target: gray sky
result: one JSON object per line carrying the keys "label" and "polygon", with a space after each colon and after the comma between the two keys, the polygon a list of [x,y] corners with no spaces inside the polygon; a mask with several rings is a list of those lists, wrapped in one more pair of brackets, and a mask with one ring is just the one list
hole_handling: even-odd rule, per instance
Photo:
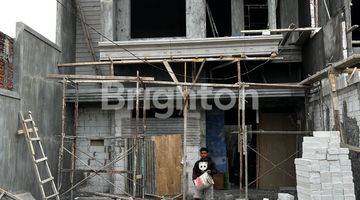
{"label": "gray sky", "polygon": [[55,41],[56,25],[56,0],[0,0],[0,31],[12,37],[15,37],[16,23],[20,21],[23,22],[50,40],[54,42]]}

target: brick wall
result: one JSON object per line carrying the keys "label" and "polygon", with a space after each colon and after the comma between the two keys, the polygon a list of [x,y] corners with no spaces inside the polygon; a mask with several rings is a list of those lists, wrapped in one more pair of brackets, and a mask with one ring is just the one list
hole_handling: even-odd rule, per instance
{"label": "brick wall", "polygon": [[[135,121],[131,116],[131,112],[124,109],[113,111],[102,110],[98,107],[87,107],[79,109],[79,115],[77,133],[78,136],[91,136],[95,137],[104,136],[120,136],[123,134],[130,134],[134,132],[135,125]],[[79,158],[76,163],[76,168],[87,170],[89,169],[83,162],[90,165],[93,169],[99,169],[111,160],[123,154],[126,150],[124,143],[121,139],[105,139],[102,143],[98,141],[93,141],[86,139],[79,139],[77,142],[77,155]],[[192,195],[194,191],[192,180],[192,168],[195,162],[199,159],[200,137],[201,133],[205,131],[202,124],[205,119],[201,112],[193,111],[189,113],[189,121],[187,143],[187,159],[188,195]],[[86,191],[107,192],[117,194],[123,194],[127,187],[126,178],[122,175],[114,173],[110,174],[101,174],[103,178],[96,176],[88,181],[80,190]],[[150,131],[149,134],[177,134],[183,132],[183,118],[169,119],[161,119],[149,118],[147,121],[147,126]],[[109,169],[122,171],[128,168],[127,158],[120,160]],[[110,180],[116,187],[104,180],[104,178]],[[166,127],[173,127],[171,128],[160,128],[166,124]],[[85,177],[90,174],[83,173]],[[88,155],[93,157],[91,159]]]}
{"label": "brick wall", "polygon": [[[340,119],[346,143],[356,146],[360,146],[360,127],[359,129],[360,121],[360,75],[356,74],[351,80],[348,80],[348,75],[342,74],[337,80],[337,89],[339,101],[339,105]],[[323,102],[320,106],[320,101],[318,93],[311,97],[309,101],[309,111],[308,116],[310,121],[309,126],[312,130],[319,131],[328,131],[333,130],[334,122],[329,84],[327,79],[322,81],[323,89]],[[350,156],[352,163],[352,168],[354,176],[355,188],[356,195],[360,197],[360,153],[350,151]],[[320,114],[322,112],[322,120]]]}
{"label": "brick wall", "polygon": [[1,32],[0,33],[0,88],[11,90],[13,89],[13,74],[14,70],[13,63],[13,46],[14,40],[8,36]]}
{"label": "brick wall", "polygon": [[[77,151],[76,153],[79,159],[76,162],[76,169],[90,170],[85,164],[89,165],[92,168],[97,170],[101,168],[110,162],[111,148],[111,140],[107,139],[103,140],[99,140],[79,139],[77,142]],[[101,136],[105,137],[111,135],[112,127],[112,123],[113,113],[110,111],[104,111],[98,108],[94,107],[95,108],[85,108],[79,109],[79,115],[77,131],[78,136],[89,136],[97,137]],[[104,179],[111,181],[112,176],[106,173],[100,173],[100,176],[96,176],[88,180],[87,183],[82,186],[80,190],[87,191],[98,192],[102,192],[109,193],[112,188],[110,183]],[[83,173],[83,176],[87,177],[91,173]]]}

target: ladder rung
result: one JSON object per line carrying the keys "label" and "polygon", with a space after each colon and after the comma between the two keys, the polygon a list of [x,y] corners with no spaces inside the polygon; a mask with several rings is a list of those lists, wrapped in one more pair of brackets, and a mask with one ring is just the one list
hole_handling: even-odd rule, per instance
{"label": "ladder rung", "polygon": [[47,160],[47,157],[45,157],[35,160],[36,163],[39,163]]}
{"label": "ladder rung", "polygon": [[58,193],[54,193],[56,194],[53,194],[45,198],[46,199],[48,199],[58,196]]}
{"label": "ladder rung", "polygon": [[47,183],[55,179],[52,177],[49,178],[41,181],[42,185],[43,184]]}
{"label": "ladder rung", "polygon": [[[24,130],[18,130],[18,134],[24,134],[25,133]],[[28,131],[28,133],[32,133],[35,131],[31,128],[29,128]],[[38,128],[35,127],[35,130],[38,131]]]}
{"label": "ladder rung", "polygon": [[35,138],[30,138],[31,141],[40,141],[40,137],[33,137]]}
{"label": "ladder rung", "polygon": [[34,121],[31,119],[25,119],[24,121],[25,123]]}

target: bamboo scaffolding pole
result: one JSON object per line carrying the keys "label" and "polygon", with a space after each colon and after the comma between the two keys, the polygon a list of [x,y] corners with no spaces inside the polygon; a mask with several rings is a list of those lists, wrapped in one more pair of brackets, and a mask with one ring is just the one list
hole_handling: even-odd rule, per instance
{"label": "bamboo scaffolding pole", "polygon": [[[141,150],[141,154],[142,160],[141,159],[142,175],[142,198],[145,198],[145,185],[146,181],[145,170],[145,138],[143,137],[141,137],[142,146]],[[146,98],[145,98],[143,100],[143,115],[142,120],[143,130],[142,135],[145,135],[146,133]],[[146,95],[146,87],[144,83],[143,83],[141,79],[139,79],[143,87],[143,94],[144,98]]]}
{"label": "bamboo scaffolding pole", "polygon": [[[151,81],[143,80],[143,83],[148,84],[164,85],[177,86],[199,87],[204,87],[225,88],[232,88],[236,89],[240,86],[239,85],[238,83],[234,84],[230,84],[210,83],[200,83],[180,82],[176,83],[171,81]],[[309,86],[299,85],[296,83],[253,83],[243,82],[239,84],[241,85],[245,85],[247,88],[252,89],[292,89],[303,90],[311,87]],[[117,83],[115,82],[122,83],[136,83],[136,79],[132,79],[134,80],[72,80],[73,82],[80,83],[99,83],[112,82]]]}
{"label": "bamboo scaffolding pole", "polygon": [[129,64],[150,63],[161,63],[165,60],[170,63],[170,62],[174,63],[187,62],[204,62],[205,60],[210,62],[223,61],[234,61],[238,60],[251,61],[258,61],[277,60],[281,60],[284,58],[280,57],[273,57],[266,56],[262,57],[217,57],[197,58],[193,58],[165,59],[153,59],[145,60],[147,59],[138,60],[140,59],[130,60],[119,60],[107,61],[87,62],[65,63],[58,64],[57,66],[60,67],[88,67],[94,65],[100,66],[103,65],[110,65]]}
{"label": "bamboo scaffolding pole", "polygon": [[243,143],[243,149],[244,154],[245,174],[245,199],[247,200],[248,198],[248,158],[247,141],[247,136],[245,120],[245,86],[242,86],[242,125]]}
{"label": "bamboo scaffolding pole", "polygon": [[59,151],[58,164],[58,174],[57,185],[59,192],[62,186],[62,172],[61,172],[63,165],[63,152],[65,135],[65,131],[66,109],[66,83],[65,78],[63,78],[62,87],[62,105],[61,116],[62,120],[61,131],[61,139]]}
{"label": "bamboo scaffolding pole", "polygon": [[137,184],[136,186],[137,180],[137,165],[138,147],[138,141],[139,127],[138,128],[139,122],[139,83],[140,85],[139,71],[137,71],[137,75],[136,90],[136,127],[135,136],[133,139],[133,143],[137,145],[136,146],[133,152],[133,191],[132,196],[135,197],[137,196]]}
{"label": "bamboo scaffolding pole", "polygon": [[[78,102],[79,94],[79,88],[77,83],[75,86],[76,91],[76,95],[74,108],[74,112],[73,131],[73,135],[76,136],[77,134],[77,128],[78,116],[79,100]],[[75,170],[76,160],[76,156],[77,142],[76,137],[73,141],[72,139],[72,147],[71,152],[72,150],[71,159],[71,169]],[[72,188],[74,185],[74,172],[76,171],[72,171],[70,174],[70,184]],[[74,193],[73,189],[70,193],[70,198],[73,199]]]}
{"label": "bamboo scaffolding pole", "polygon": [[238,149],[240,156],[239,176],[239,180],[240,196],[242,192],[243,187],[242,189],[243,170],[243,145],[241,121],[241,81],[241,68],[240,61],[237,62],[237,67],[238,85],[238,106],[237,115],[238,119],[237,123],[238,127]]}
{"label": "bamboo scaffolding pole", "polygon": [[[183,164],[182,191],[183,200],[186,200],[187,188],[187,148],[186,150],[187,145],[187,141],[188,117],[188,111],[189,103],[187,87],[185,87],[184,94],[184,109],[183,113],[184,125],[183,146]],[[187,65],[185,62],[184,64],[185,84],[186,82],[186,71]]]}
{"label": "bamboo scaffolding pole", "polygon": [[296,29],[289,28],[275,29],[271,29],[253,30],[242,30],[241,33],[246,34],[257,34],[265,32],[276,33],[296,32],[314,31],[317,31],[321,29],[320,27],[307,27],[303,28],[294,28]]}

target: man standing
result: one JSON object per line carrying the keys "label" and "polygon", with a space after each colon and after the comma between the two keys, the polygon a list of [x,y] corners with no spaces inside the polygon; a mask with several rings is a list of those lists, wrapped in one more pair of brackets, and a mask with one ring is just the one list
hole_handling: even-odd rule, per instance
{"label": "man standing", "polygon": [[[217,173],[216,169],[215,164],[208,155],[208,149],[204,147],[200,149],[200,155],[201,159],[196,162],[193,168],[193,176],[192,174],[193,181],[204,173],[208,173],[212,176]],[[212,200],[214,199],[213,190],[213,185],[209,186],[211,187],[201,190],[197,190],[196,188],[195,192],[194,199],[198,200],[202,198],[203,197],[207,200]]]}

